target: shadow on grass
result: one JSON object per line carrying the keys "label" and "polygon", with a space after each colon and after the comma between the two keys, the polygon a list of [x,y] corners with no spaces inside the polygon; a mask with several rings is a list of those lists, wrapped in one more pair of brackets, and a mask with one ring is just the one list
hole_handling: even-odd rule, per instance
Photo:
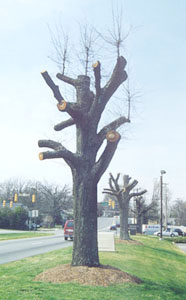
{"label": "shadow on grass", "polygon": [[142,288],[141,286],[142,289],[150,291],[161,291],[166,293],[169,292],[173,293],[177,296],[183,296],[183,297],[179,299],[186,299],[186,286],[183,288],[179,286],[175,285],[174,281],[172,279],[172,283],[166,284],[160,284],[152,282],[153,281],[144,280],[144,284]]}
{"label": "shadow on grass", "polygon": [[159,248],[161,247],[153,248],[155,247],[145,245],[145,248],[151,249],[151,251],[155,253],[157,252],[163,254],[167,256],[168,254],[170,260],[171,259],[176,259],[180,258],[183,259],[184,257],[182,253],[174,252],[170,250]]}

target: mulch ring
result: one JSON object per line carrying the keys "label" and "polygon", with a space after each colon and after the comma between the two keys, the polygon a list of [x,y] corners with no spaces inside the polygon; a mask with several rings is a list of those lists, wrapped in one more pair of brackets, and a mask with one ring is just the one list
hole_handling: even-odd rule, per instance
{"label": "mulch ring", "polygon": [[131,282],[139,284],[143,282],[138,278],[111,266],[107,265],[102,265],[99,267],[76,266],[72,266],[69,264],[64,265],[60,265],[54,268],[49,269],[38,275],[36,277],[34,281],[41,281],[55,283],[64,283],[71,282],[78,283],[82,285],[99,286],[107,286],[116,284],[127,283]]}

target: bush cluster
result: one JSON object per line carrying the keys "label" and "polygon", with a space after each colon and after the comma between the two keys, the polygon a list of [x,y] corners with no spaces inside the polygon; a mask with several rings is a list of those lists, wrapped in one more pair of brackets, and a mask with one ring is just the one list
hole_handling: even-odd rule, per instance
{"label": "bush cluster", "polygon": [[15,229],[22,230],[27,229],[26,221],[28,220],[28,213],[25,209],[21,207],[15,208],[15,210],[5,207],[5,208],[0,209],[0,228],[5,229]]}

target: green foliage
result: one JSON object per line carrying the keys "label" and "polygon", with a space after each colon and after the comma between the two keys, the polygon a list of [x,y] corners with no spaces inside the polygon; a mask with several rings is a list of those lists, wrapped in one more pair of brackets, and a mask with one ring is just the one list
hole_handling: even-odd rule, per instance
{"label": "green foliage", "polygon": [[186,236],[182,237],[183,236],[178,236],[180,237],[168,238],[166,239],[168,240],[175,243],[185,243],[186,245]]}
{"label": "green foliage", "polygon": [[186,300],[186,271],[186,256],[174,245],[166,240],[160,240],[157,238],[145,236],[135,236],[135,240],[140,244],[128,243],[116,243],[116,253],[100,252],[100,260],[102,264],[114,266],[122,270],[138,277],[144,281],[139,285],[130,283],[114,285],[108,287],[96,286],[83,286],[73,283],[55,284],[44,282],[33,281],[36,275],[50,268],[52,268],[60,264],[70,263],[72,254],[71,247],[32,257],[8,264],[1,265],[0,274],[1,279],[0,284],[0,299],[7,300],[94,300],[144,300],[148,299],[159,300]]}
{"label": "green foliage", "polygon": [[28,218],[28,213],[25,209],[21,207],[15,208],[15,210],[13,210],[7,207],[0,209],[0,228],[9,229],[20,229],[22,230],[27,229],[26,222]]}
{"label": "green foliage", "polygon": [[12,219],[13,217],[13,213],[11,209],[7,207],[0,209],[0,228],[4,228],[7,229],[11,228]]}

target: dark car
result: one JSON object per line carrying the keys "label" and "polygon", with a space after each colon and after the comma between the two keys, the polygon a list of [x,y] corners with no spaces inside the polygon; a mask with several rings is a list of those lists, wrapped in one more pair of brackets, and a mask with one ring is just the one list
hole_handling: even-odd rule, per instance
{"label": "dark car", "polygon": [[186,235],[180,228],[176,228],[175,230],[174,228],[174,232],[177,232],[179,236],[183,236]]}
{"label": "dark car", "polygon": [[111,225],[110,228],[110,230],[116,230],[117,229],[116,225]]}
{"label": "dark car", "polygon": [[115,230],[120,227],[120,224],[118,224],[114,225],[116,224],[110,226],[110,230]]}

